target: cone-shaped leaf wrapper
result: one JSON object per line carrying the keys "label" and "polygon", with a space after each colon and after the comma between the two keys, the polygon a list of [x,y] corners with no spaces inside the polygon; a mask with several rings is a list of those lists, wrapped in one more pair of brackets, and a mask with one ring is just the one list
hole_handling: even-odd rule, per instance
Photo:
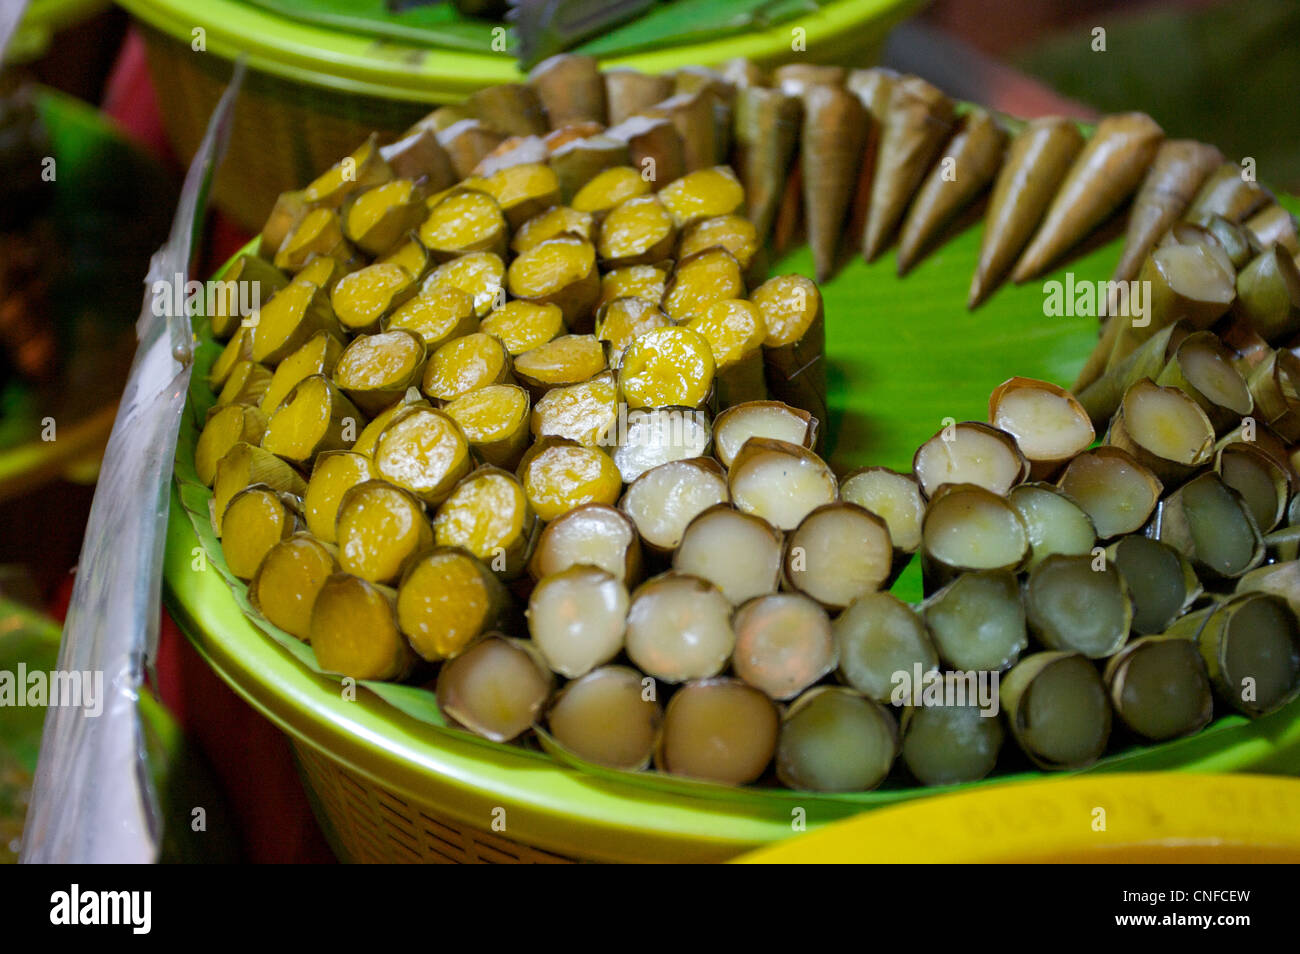
{"label": "cone-shaped leaf wrapper", "polygon": [[893,88],[884,126],[872,189],[869,213],[863,237],[863,255],[869,261],[874,260],[886,246],[916,188],[952,132],[954,109],[952,101],[938,89],[918,77],[908,76],[900,80]]}
{"label": "cone-shaped leaf wrapper", "polygon": [[1216,147],[1192,140],[1169,140],[1160,147],[1135,199],[1129,217],[1125,247],[1113,275],[1113,281],[1128,281],[1136,277],[1145,257],[1164,233],[1184,212],[1209,174],[1223,162],[1223,155]]}
{"label": "cone-shaped leaf wrapper", "polygon": [[1060,117],[1046,117],[1030,122],[1011,142],[990,199],[977,269],[972,281],[968,301],[969,309],[978,306],[1000,283],[1031,236],[1084,143],[1084,138],[1074,122]]}
{"label": "cone-shaped leaf wrapper", "polygon": [[1012,277],[1017,284],[1040,275],[1098,226],[1137,188],[1153,159],[1163,138],[1162,129],[1147,115],[1134,112],[1107,117],[1099,123],[1093,136],[1076,159],[1032,241],[1018,262]]}
{"label": "cone-shaped leaf wrapper", "polygon": [[734,133],[738,162],[748,204],[748,215],[754,225],[759,242],[765,242],[774,222],[784,189],[786,177],[798,141],[801,104],[799,100],[778,90],[754,86],[740,89],[737,93],[734,124]]}
{"label": "cone-shaped leaf wrapper", "polygon": [[832,272],[841,229],[852,198],[867,132],[868,114],[856,96],[840,87],[820,85],[811,88],[804,94],[804,117],[802,131],[802,160],[805,213],[808,235],[818,280],[823,282]]}
{"label": "cone-shaped leaf wrapper", "polygon": [[903,224],[899,242],[898,267],[900,275],[908,271],[947,224],[982,193],[997,172],[1005,149],[1006,136],[989,113],[981,109],[976,109],[965,116],[939,161],[930,171],[920,188]]}

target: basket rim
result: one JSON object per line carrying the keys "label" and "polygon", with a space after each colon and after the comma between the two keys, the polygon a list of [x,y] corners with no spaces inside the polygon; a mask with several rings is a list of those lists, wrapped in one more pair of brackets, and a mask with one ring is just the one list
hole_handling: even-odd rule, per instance
{"label": "basket rim", "polygon": [[[359,95],[432,103],[463,97],[486,85],[519,81],[524,77],[513,58],[500,54],[474,54],[450,50],[437,50],[298,23],[234,0],[119,0],[134,17],[179,42],[190,44],[194,28],[204,28],[207,52],[231,60],[244,52],[251,68],[290,80]],[[688,64],[714,65],[738,56],[762,62],[790,53],[789,23],[778,25],[723,39],[646,51],[601,60],[604,66],[634,66],[645,71],[662,72]],[[852,35],[863,50],[928,0],[833,0],[800,18],[808,49]]]}

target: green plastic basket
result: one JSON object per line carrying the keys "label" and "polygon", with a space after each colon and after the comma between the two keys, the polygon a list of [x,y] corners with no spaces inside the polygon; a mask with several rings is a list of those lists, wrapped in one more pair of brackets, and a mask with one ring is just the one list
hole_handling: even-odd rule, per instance
{"label": "green plastic basket", "polygon": [[[147,53],[162,118],[172,144],[183,160],[189,161],[202,137],[206,121],[229,79],[235,57],[246,53],[250,69],[237,108],[228,156],[214,187],[215,203],[249,231],[258,231],[277,194],[298,187],[351,151],[373,131],[390,141],[436,105],[460,100],[481,87],[520,79],[514,59],[508,55],[427,49],[298,23],[235,0],[120,0],[143,27]],[[875,62],[889,29],[926,0],[835,0],[796,21],[806,32],[807,60],[865,66]],[[791,45],[790,23],[710,42],[676,46],[608,60],[604,63],[661,73],[687,64],[713,65],[740,55],[764,64],[789,57]]]}
{"label": "green plastic basket", "polygon": [[[1045,773],[1023,772],[950,788],[887,787],[864,794],[830,795],[704,785],[664,777],[593,773],[539,758],[536,752],[467,740],[404,714],[362,688],[349,702],[336,681],[312,672],[247,619],[196,531],[207,519],[207,491],[191,481],[177,484],[172,498],[165,576],[168,606],[201,654],[240,695],[290,736],[321,824],[342,859],[357,861],[721,860],[864,811],[950,791],[1042,779]],[[1095,318],[1045,318],[1039,285],[1004,288],[978,312],[968,314],[963,305],[982,230],[978,223],[952,238],[902,280],[896,278],[892,254],[868,266],[855,256],[822,288],[826,306],[831,410],[828,445],[837,471],[870,462],[907,469],[913,449],[940,429],[944,418],[984,419],[991,387],[1015,373],[1064,382],[1073,379],[1097,335]],[[1300,700],[1258,721],[1226,715],[1198,735],[1157,746],[1134,746],[1108,755],[1087,772],[1195,771],[1300,774],[1300,704]],[[1119,239],[1098,245],[1068,265],[1079,281],[1106,278],[1119,252]],[[801,247],[774,263],[771,271],[813,274],[809,251]],[[921,596],[916,560],[893,591],[906,600]],[[186,415],[179,454],[192,454],[194,415]],[[192,470],[191,461],[180,459],[178,476]]]}

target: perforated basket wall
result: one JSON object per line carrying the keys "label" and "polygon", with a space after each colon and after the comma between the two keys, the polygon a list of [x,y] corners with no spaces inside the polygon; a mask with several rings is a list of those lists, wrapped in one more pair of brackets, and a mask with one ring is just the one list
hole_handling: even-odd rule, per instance
{"label": "perforated basket wall", "polygon": [[333,850],[341,860],[354,863],[548,863],[567,863],[581,859],[562,856],[467,825],[446,816],[435,803],[418,801],[395,793],[344,767],[338,761],[295,739],[293,747],[312,807]]}
{"label": "perforated basket wall", "polygon": [[[433,105],[368,97],[286,80],[266,73],[249,70],[235,112],[235,122],[228,151],[213,188],[213,203],[249,232],[259,232],[279,193],[302,187],[376,131],[386,140],[391,140],[432,109]],[[141,24],[151,76],[167,136],[178,155],[187,160],[198,147],[211,114],[232,74],[232,62],[216,55],[195,55],[187,44]]]}

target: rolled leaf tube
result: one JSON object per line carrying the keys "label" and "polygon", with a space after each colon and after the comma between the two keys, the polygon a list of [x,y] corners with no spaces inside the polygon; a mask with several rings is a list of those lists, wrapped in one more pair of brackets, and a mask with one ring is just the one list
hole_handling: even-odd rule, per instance
{"label": "rolled leaf tube", "polygon": [[661,305],[666,314],[675,322],[684,322],[706,311],[709,306],[720,301],[743,298],[746,292],[740,264],[729,251],[720,247],[711,247],[678,262],[667,283]]}
{"label": "rolled leaf tube", "polygon": [[1033,234],[1084,142],[1075,122],[1059,117],[1044,117],[1030,122],[1012,139],[994,185],[988,208],[977,268],[972,278],[968,300],[968,308],[977,307],[1002,281]]}
{"label": "rolled leaf tube", "polygon": [[586,185],[607,169],[619,167],[627,167],[633,158],[628,142],[605,133],[601,132],[579,138],[572,139],[552,148],[547,161],[559,183],[562,201],[571,202]]}
{"label": "rolled leaf tube", "polygon": [[298,384],[311,375],[322,375],[332,377],[339,358],[345,347],[337,336],[327,331],[321,331],[313,335],[304,345],[282,360],[277,366],[268,387],[261,400],[260,407],[265,416],[274,413]]}
{"label": "rolled leaf tube", "polygon": [[483,466],[473,471],[459,482],[448,497],[438,507],[433,520],[434,541],[438,546],[458,547],[475,556],[505,580],[522,574],[540,528],[539,524],[528,503],[523,487],[514,475],[497,467]]}
{"label": "rolled leaf tube", "polygon": [[329,303],[329,297],[324,290],[309,282],[295,281],[279,291],[260,310],[252,330],[250,358],[254,361],[274,366],[299,348],[316,333],[323,330],[336,334],[340,333],[339,324]]}
{"label": "rolled leaf tube", "polygon": [[541,103],[551,129],[557,129],[571,123],[587,120],[604,123],[607,117],[605,81],[594,58],[575,54],[563,53],[541,61],[529,71],[529,82]]}
{"label": "rolled leaf tube", "polygon": [[355,453],[372,458],[379,437],[398,414],[411,406],[430,407],[429,402],[422,397],[417,389],[409,388],[401,398],[372,418],[365,426],[350,449]]}
{"label": "rolled leaf tube", "polygon": [[434,401],[449,402],[485,387],[513,382],[511,358],[500,340],[481,331],[447,341],[432,353],[425,364],[420,380],[421,391]]}
{"label": "rolled leaf tube", "polygon": [[804,409],[819,421],[828,420],[826,405],[825,334],[822,296],[813,282],[801,275],[785,275],[772,278],[754,290],[750,298],[763,314],[768,334],[763,348],[768,388],[772,397],[787,404]]}
{"label": "rolled leaf tube", "polygon": [[510,357],[516,357],[552,340],[565,332],[562,311],[555,305],[514,300],[492,310],[479,325],[479,329],[484,333],[500,339]]}
{"label": "rolled leaf tube", "polygon": [[605,216],[596,248],[602,262],[614,267],[658,262],[668,258],[676,245],[677,235],[675,222],[657,195],[630,198],[613,209]]}
{"label": "rolled leaf tube", "polygon": [[1024,594],[1027,625],[1039,642],[1050,649],[1076,652],[1094,660],[1109,656],[1118,650],[1128,638],[1132,616],[1132,607],[1123,575],[1109,561],[1100,570],[1092,556],[1069,556],[1057,554],[1048,557],[1030,572]]}
{"label": "rolled leaf tube", "polygon": [[248,590],[250,601],[268,621],[298,639],[305,641],[310,639],[311,614],[317,596],[328,578],[339,570],[334,550],[308,533],[296,533],[273,546],[262,560]]}
{"label": "rolled leaf tube", "polygon": [[318,455],[302,498],[304,516],[307,527],[316,538],[325,543],[333,544],[336,540],[336,523],[339,506],[344,494],[355,485],[378,477],[369,456],[351,451],[332,451]]}
{"label": "rolled leaf tube", "polygon": [[621,366],[623,353],[630,344],[643,333],[668,326],[669,319],[658,306],[659,296],[652,300],[636,296],[617,297],[600,305],[596,315],[595,332],[597,338],[608,344],[610,366],[616,370]]}
{"label": "rolled leaf tube", "polygon": [[631,484],[650,469],[666,463],[700,457],[708,453],[711,442],[711,430],[707,412],[698,408],[671,407],[627,410],[625,403],[618,408],[619,419],[615,429],[606,436],[604,443],[612,436],[617,438],[613,459],[624,483]]}
{"label": "rolled leaf tube", "polygon": [[474,190],[452,191],[434,205],[417,230],[419,240],[437,260],[445,261],[470,252],[484,251],[500,255],[505,251],[508,232],[507,221],[496,201],[484,192]]}
{"label": "rolled leaf tube", "polygon": [[488,251],[475,251],[460,254],[438,266],[425,278],[420,290],[420,295],[428,295],[440,288],[453,287],[465,292],[473,299],[475,315],[481,319],[500,302],[504,300],[505,266],[500,254]]}
{"label": "rolled leaf tube", "polygon": [[760,516],[779,529],[792,531],[813,509],[836,500],[838,488],[834,474],[824,461],[805,447],[784,441],[752,436],[742,447],[733,460],[728,475],[731,498],[738,510]]}
{"label": "rolled leaf tube", "polygon": [[1266,248],[1274,244],[1281,245],[1292,257],[1300,253],[1300,236],[1297,232],[1296,218],[1282,206],[1274,203],[1268,205],[1245,221],[1244,227],[1262,247]]}
{"label": "rolled leaf tube", "polygon": [[699,514],[713,505],[730,501],[726,477],[721,467],[710,458],[695,458],[665,463],[646,471],[629,486],[619,503],[620,508],[630,516],[637,527],[644,545],[653,552],[669,553],[679,545],[687,525]]}
{"label": "rolled leaf tube", "polygon": [[1300,357],[1288,350],[1279,349],[1249,371],[1247,383],[1254,400],[1256,416],[1265,423],[1284,441],[1294,442],[1300,439]]}
{"label": "rolled leaf tube", "polygon": [[640,771],[649,765],[663,716],[662,708],[655,700],[646,698],[642,674],[626,666],[606,666],[595,670],[566,685],[552,703],[547,718],[548,729],[559,743],[581,758],[602,766],[629,771]]}
{"label": "rolled leaf tube", "polygon": [[394,247],[426,217],[424,186],[409,179],[396,179],[361,193],[351,200],[341,213],[344,234],[358,249],[370,256],[382,256]]}
{"label": "rolled leaf tube", "polygon": [[564,235],[548,240],[521,254],[510,264],[506,278],[506,287],[512,296],[534,302],[555,304],[561,309],[567,327],[578,332],[590,331],[595,303],[599,295],[600,281],[596,266],[596,250],[588,241],[572,236]]}
{"label": "rolled leaf tube", "polygon": [[704,578],[714,584],[733,605],[739,605],[751,599],[775,592],[778,587],[782,566],[783,534],[760,517],[743,513],[726,504],[717,504],[703,511],[688,524],[673,555],[673,570]]}
{"label": "rolled leaf tube", "polygon": [[548,438],[533,445],[520,463],[519,475],[530,505],[541,520],[549,522],[587,503],[614,504],[622,488],[622,480],[617,468],[608,454],[601,450]]}
{"label": "rolled leaf tube", "polygon": [[987,188],[1001,165],[1006,143],[1006,135],[989,113],[978,108],[962,117],[938,164],[932,167],[921,184],[903,222],[899,236],[898,269],[900,276],[912,268],[950,222]]}
{"label": "rolled leaf tube", "polygon": [[745,603],[737,610],[734,620],[736,639],[733,667],[737,676],[777,701],[792,699],[835,668],[837,657],[830,619],[825,610],[815,602],[801,595],[783,593],[760,596]]}
{"label": "rolled leaf tube", "polygon": [[291,536],[298,528],[297,499],[277,492],[264,485],[253,485],[237,493],[230,501],[222,515],[223,533],[221,543],[223,556],[231,573],[246,582],[255,576],[264,556],[275,545]]}
{"label": "rolled leaf tube", "polygon": [[1044,272],[1106,219],[1136,190],[1163,140],[1163,132],[1151,118],[1141,113],[1125,113],[1104,118],[1074,161],[1029,245],[1021,255],[1011,278],[1019,284]]}
{"label": "rolled leaf tube", "polygon": [[216,287],[234,290],[238,288],[238,294],[226,293],[216,295],[208,317],[214,338],[226,339],[250,316],[241,314],[237,306],[243,302],[260,302],[269,300],[274,294],[289,283],[289,277],[264,259],[248,253],[244,253],[235,258],[223,273],[223,281]]}
{"label": "rolled leaf tube", "polygon": [[1163,491],[1163,485],[1153,473],[1121,448],[1105,445],[1079,455],[1069,464],[1058,481],[1058,487],[1079,504],[1091,520],[1099,538],[1104,540],[1136,531],[1146,523]]}
{"label": "rolled leaf tube", "polygon": [[1283,598],[1265,593],[1247,593],[1228,601],[1212,612],[1196,639],[1212,682],[1220,697],[1238,710],[1253,718],[1278,709],[1300,693],[1300,628],[1294,613]]}
{"label": "rolled leaf tube", "polygon": [[1189,559],[1201,579],[1212,584],[1234,579],[1261,563],[1265,555],[1260,533],[1249,510],[1238,493],[1227,486],[1217,474],[1205,473],[1183,485],[1161,503],[1154,535],[1177,549]]}
{"label": "rolled leaf tube", "polygon": [[252,361],[240,361],[231,370],[215,403],[216,407],[239,405],[259,407],[270,387],[273,373],[265,366]]}
{"label": "rolled leaf tube", "polygon": [[623,583],[605,570],[589,566],[574,566],[557,574],[541,578],[529,598],[527,615],[529,632],[534,644],[553,671],[567,678],[576,679],[611,660],[623,650],[629,602],[627,590]]}
{"label": "rolled leaf tube", "polygon": [[409,491],[427,503],[436,505],[445,499],[457,482],[469,471],[471,463],[468,446],[464,436],[451,418],[443,412],[426,406],[412,405],[397,413],[377,441],[372,459],[376,470],[385,479]]}
{"label": "rolled leaf tube", "polygon": [[1125,582],[1133,609],[1132,629],[1135,633],[1148,635],[1162,633],[1186,612],[1203,591],[1202,587],[1189,562],[1179,551],[1164,543],[1134,534],[1123,538],[1107,549],[1106,560],[1117,568]]}
{"label": "rolled leaf tube", "polygon": [[546,240],[564,234],[572,234],[590,242],[596,234],[594,214],[588,212],[581,212],[568,206],[555,205],[531,218],[516,230],[511,240],[511,250],[517,254],[524,252]]}
{"label": "rolled leaf tube", "polygon": [[378,414],[398,400],[420,380],[427,354],[423,339],[416,334],[403,330],[391,330],[371,335],[361,335],[355,338],[342,353],[334,370],[334,382],[361,410],[370,415]]}
{"label": "rolled leaf tube", "polygon": [[1190,204],[1203,182],[1223,161],[1223,155],[1216,147],[1192,140],[1168,140],[1160,146],[1134,199],[1129,218],[1124,250],[1112,276],[1112,281],[1128,281],[1135,278],[1145,258],[1165,231],[1179,219]]}
{"label": "rolled leaf tube", "polygon": [[600,446],[611,441],[611,430],[617,426],[619,413],[617,381],[613,372],[605,371],[581,383],[552,388],[546,392],[533,408],[530,427],[534,436],[563,438],[588,446]]}
{"label": "rolled leaf tube", "polygon": [[548,129],[542,104],[535,90],[528,85],[507,83],[484,87],[470,96],[466,104],[476,117],[492,127],[509,136],[543,135]]}
{"label": "rolled leaf tube", "polygon": [[459,288],[441,284],[409,300],[389,315],[384,326],[386,330],[405,330],[419,335],[431,353],[452,339],[473,333],[479,328],[473,296]]}
{"label": "rolled leaf tube", "polygon": [[572,509],[549,523],[541,533],[529,564],[530,575],[537,580],[563,572],[573,566],[587,565],[602,569],[629,586],[638,582],[641,573],[642,559],[639,536],[635,526],[625,513],[609,505],[592,503]]}
{"label": "rolled leaf tube", "polygon": [[1011,668],[1028,645],[1025,613],[1016,576],[1007,570],[969,572],[960,575],[925,601],[921,611],[941,660],[956,670],[997,672]]}
{"label": "rolled leaf tube", "polygon": [[1291,479],[1286,469],[1255,444],[1237,441],[1229,443],[1219,448],[1215,458],[1215,468],[1226,485],[1240,494],[1261,532],[1266,533],[1276,528],[1286,516],[1287,503],[1291,498]]}
{"label": "rolled leaf tube", "polygon": [[717,405],[724,408],[766,398],[766,389],[762,348],[766,335],[766,327],[761,313],[755,304],[741,299],[728,299],[715,302],[687,322],[687,326],[704,336],[713,351],[716,371],[715,380]]}
{"label": "rolled leaf tube", "polygon": [[779,713],[773,702],[760,691],[737,680],[719,678],[690,682],[675,694],[666,708],[655,760],[658,769],[672,774],[735,785],[746,784],[757,780],[770,764],[776,749],[779,730]]}
{"label": "rolled leaf tube", "polygon": [[1300,330],[1300,271],[1290,252],[1278,245],[1273,245],[1250,261],[1238,274],[1236,280],[1237,299],[1234,305],[1234,313],[1244,319],[1259,336],[1271,344],[1278,344],[1294,337]]}
{"label": "rolled leaf tube", "polygon": [[313,375],[299,383],[269,420],[262,442],[263,448],[299,466],[307,467],[318,454],[325,451],[345,449],[351,442],[349,435],[355,435],[363,425],[364,419],[356,407],[329,379],[319,375]]}
{"label": "rolled leaf tube", "polygon": [[326,580],[315,600],[311,614],[310,641],[321,669],[354,679],[399,680],[410,671],[415,657],[397,629],[391,590],[346,573],[335,573]]}
{"label": "rolled leaf tube", "polygon": [[877,702],[888,702],[903,687],[939,667],[939,658],[927,629],[919,614],[909,606],[888,593],[872,593],[859,598],[832,622],[838,657],[838,672],[840,680]]}
{"label": "rolled leaf tube", "polygon": [[1090,553],[1096,542],[1097,534],[1091,519],[1082,507],[1068,495],[1052,485],[1044,483],[1028,483],[1013,488],[1008,499],[1020,516],[1027,530],[1031,549],[1026,569],[1031,569],[1053,554],[1079,555]]}
{"label": "rolled leaf tube", "polygon": [[1027,530],[1017,511],[1005,498],[977,485],[967,484],[949,484],[939,489],[931,499],[923,522],[921,547],[923,574],[928,593],[936,590],[958,573],[966,571],[1003,569],[1014,571],[1021,567],[1029,556],[1029,538]]}
{"label": "rolled leaf tube", "polygon": [[647,332],[635,340],[626,350],[619,372],[619,389],[623,399],[630,409],[679,407],[694,408],[704,404],[711,392],[716,367],[710,345],[704,337],[686,327],[666,327]]}
{"label": "rolled leaf tube", "polygon": [[793,702],[783,717],[776,757],[777,774],[783,785],[796,790],[834,792],[867,791],[879,785],[888,775],[898,752],[898,728],[893,716],[881,705],[848,688],[825,686],[812,688]]}
{"label": "rolled leaf tube", "polygon": [[943,484],[975,484],[1002,496],[1029,476],[1029,465],[1015,438],[1007,432],[980,422],[962,422],[943,429],[919,448],[913,459],[913,470],[924,493],[931,498]]}
{"label": "rolled leaf tube", "polygon": [[1240,223],[1269,202],[1271,197],[1268,191],[1247,176],[1247,172],[1236,163],[1228,162],[1219,166],[1204,182],[1194,198],[1185,215],[1186,220],[1197,222],[1217,213],[1230,221]]}
{"label": "rolled leaf tube", "polygon": [[[630,171],[640,182],[640,194],[658,189],[682,176],[688,171],[686,145],[682,135],[669,117],[638,115],[609,128],[605,135],[624,145],[628,155],[629,166],[620,173],[622,181],[630,183],[625,172]],[[589,187],[585,186],[574,196],[574,207],[600,213],[600,208],[591,208],[591,200],[586,196]],[[596,182],[607,173],[602,173],[591,181]]]}
{"label": "rolled leaf tube", "polygon": [[[924,785],[946,785],[979,780],[993,771],[1004,740],[1004,728],[995,713],[981,707],[978,700],[969,694],[970,673],[946,673],[935,682],[946,704],[911,706],[903,711],[900,727],[902,759],[913,775]],[[947,704],[946,699],[963,699],[957,704]]]}
{"label": "rolled leaf tube", "polygon": [[1253,399],[1245,380],[1233,363],[1233,355],[1212,332],[1196,332],[1185,339],[1177,348],[1169,362],[1155,380],[1158,385],[1177,387],[1200,406],[1214,426],[1215,432],[1220,435],[1237,426],[1243,417],[1251,414],[1254,408]]}
{"label": "rolled leaf tube", "polygon": [[432,529],[420,503],[413,495],[381,480],[370,480],[356,485],[345,492],[340,502],[336,519],[336,536],[340,565],[344,571],[374,583],[387,585],[395,582],[409,563],[433,542]]}
{"label": "rolled leaf tube", "polygon": [[1093,664],[1081,654],[1065,652],[1043,652],[1027,656],[1004,677],[1000,686],[1001,705],[1016,743],[1036,765],[1047,770],[1079,768],[1094,762],[1105,750],[1111,727],[1111,707],[1105,685]]}
{"label": "rolled leaf tube", "polygon": [[242,404],[232,404],[216,408],[210,414],[197,441],[194,460],[197,476],[204,485],[211,487],[215,479],[217,464],[226,453],[238,443],[259,444],[265,432],[267,421],[266,415],[256,408]]}
{"label": "rolled leaf tube", "polygon": [[668,183],[660,190],[659,197],[679,228],[686,228],[702,220],[738,213],[744,206],[745,196],[743,187],[733,171],[728,166],[713,166],[691,172]]}
{"label": "rolled leaf tube", "polygon": [[221,517],[226,507],[237,493],[254,484],[263,484],[278,492],[301,496],[306,486],[301,475],[282,459],[255,445],[240,442],[233,445],[218,462],[215,471],[211,512],[214,531],[218,537],[222,535]]}
{"label": "rolled leaf tube", "polygon": [[746,441],[753,437],[761,437],[785,441],[811,450],[816,443],[817,419],[804,409],[792,407],[777,401],[755,401],[734,405],[721,412],[713,424],[716,457],[728,469]]}
{"label": "rolled leaf tube", "polygon": [[919,484],[913,474],[901,474],[884,467],[865,467],[845,475],[840,484],[840,499],[856,504],[881,517],[887,525],[894,553],[889,579],[890,584],[903,571],[921,544],[921,528],[926,506]]}
{"label": "rolled leaf tube", "polygon": [[[683,148],[684,170],[690,172],[710,167],[716,163],[719,152],[712,97],[702,92],[677,94],[661,101],[641,111],[641,116],[653,119],[660,118],[669,120],[681,138]],[[668,182],[665,178],[655,176],[659,182]]]}
{"label": "rolled leaf tube", "polygon": [[409,565],[400,582],[395,603],[398,626],[416,652],[424,659],[434,661],[457,656],[511,618],[513,608],[509,592],[488,567],[467,552],[456,548],[440,547],[425,552]]}
{"label": "rolled leaf tube", "polygon": [[783,578],[786,588],[807,596],[831,611],[841,610],[861,595],[881,589],[889,579],[893,565],[893,550],[887,525],[881,517],[853,503],[838,501],[821,506],[810,512],[788,536],[783,564]]}
{"label": "rolled leaf tube", "polygon": [[510,741],[527,731],[538,721],[553,691],[554,681],[533,647],[524,641],[494,635],[483,640],[442,667],[437,682],[437,699],[442,711],[474,733],[496,742]]}
{"label": "rolled leaf tube", "polygon": [[1050,479],[1075,455],[1090,446],[1096,434],[1085,408],[1068,392],[1056,385],[1032,379],[1016,377],[1006,380],[992,392],[989,401],[989,423],[996,428],[1011,435],[1028,463],[1030,479]]}
{"label": "rolled leaf tube", "polygon": [[646,108],[671,96],[673,92],[673,80],[667,76],[642,72],[627,68],[614,68],[603,71],[608,109],[608,125],[614,126],[639,113]]}
{"label": "rolled leaf tube", "polygon": [[601,342],[592,334],[575,334],[560,336],[518,356],[513,363],[514,375],[529,391],[535,400],[539,401],[552,389],[570,386],[588,381],[606,370],[606,356]]}
{"label": "rolled leaf tube", "polygon": [[1214,427],[1198,404],[1176,387],[1163,388],[1144,378],[1128,389],[1106,436],[1107,444],[1124,449],[1159,478],[1166,487],[1174,487],[1212,460],[1215,436]]}
{"label": "rolled leaf tube", "polygon": [[1126,726],[1139,735],[1152,741],[1163,741],[1195,733],[1208,724],[1213,714],[1213,696],[1205,665],[1192,641],[1176,637],[1147,636],[1132,642],[1109,660],[1105,669],[1105,677],[1115,711]]}
{"label": "rolled leaf tube", "polygon": [[629,658],[642,672],[669,683],[678,683],[715,676],[726,667],[735,645],[731,605],[719,589],[706,579],[676,572],[669,572],[645,581],[634,591],[627,619],[626,647]]}
{"label": "rolled leaf tube", "polygon": [[379,263],[367,266],[344,275],[335,284],[330,295],[331,306],[344,331],[352,333],[377,331],[383,317],[416,293],[418,287],[410,273],[400,265]]}
{"label": "rolled leaf tube", "polygon": [[1095,428],[1104,431],[1109,420],[1118,409],[1124,394],[1131,385],[1144,378],[1156,379],[1166,367],[1182,341],[1193,333],[1185,322],[1179,321],[1160,330],[1107,371],[1106,365],[1114,344],[1112,329],[1118,330],[1119,326],[1107,321],[1103,336],[1075,387],[1077,397],[1089,415]]}

